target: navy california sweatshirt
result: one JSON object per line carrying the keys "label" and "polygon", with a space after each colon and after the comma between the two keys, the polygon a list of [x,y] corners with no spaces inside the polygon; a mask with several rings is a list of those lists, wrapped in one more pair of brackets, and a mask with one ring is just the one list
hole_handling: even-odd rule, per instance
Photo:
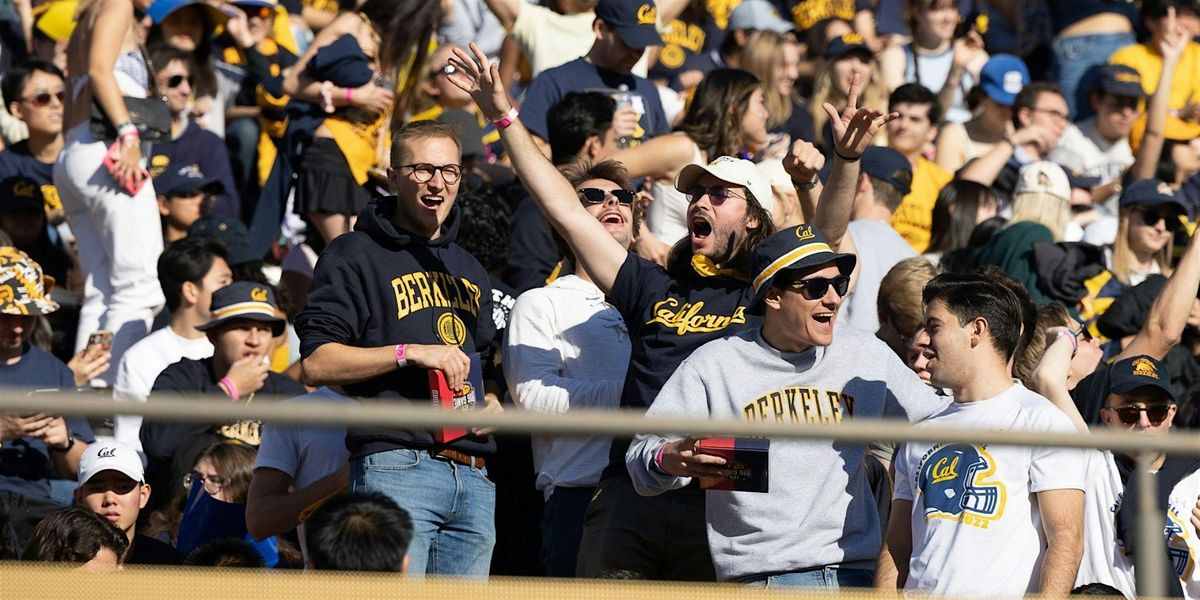
{"label": "navy california sweatshirt", "polygon": [[[390,219],[398,200],[387,196],[369,204],[359,216],[353,232],[342,235],[329,244],[319,258],[305,308],[295,320],[304,359],[327,342],[359,347],[375,347],[399,344],[448,344],[460,346],[468,355],[483,352],[495,334],[490,279],[482,264],[454,242],[460,217],[457,207],[453,208],[436,240],[430,240],[396,227]],[[428,370],[411,365],[343,388],[349,396],[409,402],[429,402]],[[434,448],[431,432],[372,427],[349,430],[346,443],[354,457],[397,448]],[[449,447],[474,454],[494,452],[494,441],[489,437],[469,436],[451,443]]]}

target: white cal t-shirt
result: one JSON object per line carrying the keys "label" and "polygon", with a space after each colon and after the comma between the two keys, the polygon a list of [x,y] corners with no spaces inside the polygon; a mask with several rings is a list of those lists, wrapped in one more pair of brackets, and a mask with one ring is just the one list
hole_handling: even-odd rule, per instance
{"label": "white cal t-shirt", "polygon": [[1075,582],[1076,587],[1093,583],[1101,583],[1114,587],[1128,598],[1135,598],[1134,563],[1125,552],[1118,538],[1115,519],[1123,499],[1125,488],[1111,451],[1087,450],[1086,455],[1084,534],[1084,551]]}
{"label": "white cal t-shirt", "polygon": [[[1037,591],[1042,556],[1045,547],[1035,493],[1058,489],[1084,489],[1084,453],[1074,449],[948,444],[909,443],[897,454],[894,498],[913,502],[911,521],[913,547],[905,589],[960,595],[1018,596]],[[969,429],[1075,433],[1073,423],[1047,400],[1018,383],[992,399],[968,403],[953,402],[944,411],[917,425]]]}
{"label": "white cal t-shirt", "polygon": [[1164,532],[1167,542],[1171,565],[1177,576],[1184,596],[1192,600],[1200,598],[1200,569],[1197,564],[1200,559],[1200,542],[1197,531],[1191,523],[1191,513],[1200,495],[1200,470],[1190,474],[1175,485],[1169,496]]}

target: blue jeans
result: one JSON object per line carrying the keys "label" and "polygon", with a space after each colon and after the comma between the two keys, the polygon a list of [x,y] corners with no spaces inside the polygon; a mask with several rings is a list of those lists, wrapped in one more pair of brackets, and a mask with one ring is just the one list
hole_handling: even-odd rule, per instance
{"label": "blue jeans", "polygon": [[1078,121],[1089,117],[1095,114],[1088,100],[1088,93],[1094,82],[1099,68],[1107,62],[1112,53],[1121,48],[1137,42],[1132,32],[1119,33],[1082,35],[1056,39],[1052,44],[1053,60],[1053,68],[1056,80],[1066,98],[1073,120]]}
{"label": "blue jeans", "polygon": [[588,506],[596,491],[594,487],[580,488],[560,487],[555,489],[545,505],[542,522],[542,545],[541,554],[547,576],[573,578],[576,573],[577,557],[583,531],[584,517]]}
{"label": "blue jeans", "polygon": [[835,567],[824,567],[807,571],[748,577],[737,581],[753,587],[772,588],[824,588],[830,591],[835,591],[843,587],[852,588],[871,588],[873,584],[873,572],[863,569]]}
{"label": "blue jeans", "polygon": [[365,456],[352,461],[350,467],[350,489],[378,491],[390,497],[409,513],[413,523],[413,538],[408,550],[410,577],[420,577],[426,574],[484,577],[488,575],[495,538],[495,485],[487,477],[486,470],[472,467],[437,458],[423,450],[398,449]]}

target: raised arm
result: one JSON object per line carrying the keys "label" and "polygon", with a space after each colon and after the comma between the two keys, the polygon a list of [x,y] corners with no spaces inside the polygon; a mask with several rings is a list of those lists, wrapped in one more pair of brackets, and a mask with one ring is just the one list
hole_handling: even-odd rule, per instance
{"label": "raised arm", "polygon": [[832,247],[840,248],[850,220],[860,172],[859,160],[866,148],[870,146],[875,135],[888,121],[898,117],[898,113],[887,114],[869,107],[858,107],[857,103],[862,84],[856,74],[851,80],[846,107],[839,114],[838,109],[828,102],[821,107],[826,111],[833,131],[834,145],[834,156],[829,179],[821,193],[815,211],[814,223],[826,237]]}
{"label": "raised arm", "polygon": [[[533,137],[517,118],[511,124],[500,131],[502,141],[519,177],[551,224],[567,242],[583,267],[592,277],[595,284],[607,294],[611,290],[618,272],[629,254],[581,204],[574,189],[538,148]],[[474,58],[457,47],[449,63],[456,69],[448,78],[458,87],[471,94],[485,117],[496,122],[513,109],[513,103],[500,83],[498,65],[492,64],[474,43],[469,46]]]}
{"label": "raised arm", "polygon": [[1145,324],[1114,361],[1142,354],[1149,355],[1159,360],[1163,359],[1171,348],[1179,343],[1200,286],[1200,236],[1193,234],[1181,260],[1153,304]]}
{"label": "raised arm", "polygon": [[1130,182],[1153,177],[1157,168],[1165,141],[1165,126],[1170,100],[1170,94],[1177,65],[1189,40],[1183,29],[1176,24],[1174,6],[1168,9],[1168,18],[1158,49],[1163,58],[1163,68],[1157,88],[1148,101],[1146,127],[1133,165],[1130,170]]}
{"label": "raised arm", "polygon": [[521,10],[522,0],[485,0],[486,5],[497,18],[501,25],[507,31],[511,31]]}
{"label": "raised arm", "polygon": [[1054,405],[1068,417],[1079,432],[1084,433],[1088,432],[1089,428],[1074,402],[1067,387],[1070,367],[1078,342],[1074,340],[1074,333],[1063,326],[1047,330],[1046,336],[1049,341],[1046,349],[1034,373],[1034,391],[1049,399]]}

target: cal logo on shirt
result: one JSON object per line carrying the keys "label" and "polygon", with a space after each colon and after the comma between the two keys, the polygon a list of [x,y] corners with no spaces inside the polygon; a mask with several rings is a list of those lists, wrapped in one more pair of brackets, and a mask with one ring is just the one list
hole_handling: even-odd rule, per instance
{"label": "cal logo on shirt", "polygon": [[1006,500],[1006,489],[1003,483],[989,479],[995,475],[997,465],[995,459],[988,453],[985,447],[962,444],[934,445],[922,458],[917,475],[917,486],[926,521],[936,518],[945,519],[984,529],[1002,516]]}
{"label": "cal logo on shirt", "polygon": [[676,298],[669,298],[655,303],[652,311],[653,318],[647,324],[659,323],[674,331],[679,335],[690,333],[708,333],[720,331],[732,324],[742,324],[746,323],[745,314],[745,307],[739,306],[729,315],[724,315],[705,313],[705,304],[702,300],[694,303],[682,303]]}
{"label": "cal logo on shirt", "polygon": [[853,396],[838,391],[796,386],[790,386],[761,395],[742,407],[742,414],[748,421],[755,422],[771,421],[797,423],[841,423],[843,419],[853,415],[855,400]]}

